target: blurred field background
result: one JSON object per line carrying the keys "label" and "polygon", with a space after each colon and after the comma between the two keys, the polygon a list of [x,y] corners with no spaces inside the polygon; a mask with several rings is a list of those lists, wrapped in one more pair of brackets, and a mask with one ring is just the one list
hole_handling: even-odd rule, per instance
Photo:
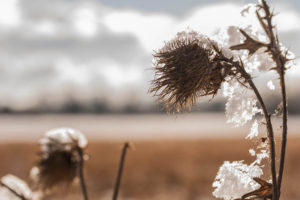
{"label": "blurred field background", "polygon": [[[131,199],[180,200],[185,199],[189,200],[214,199],[212,195],[212,183],[221,164],[226,160],[232,161],[239,160],[244,160],[249,163],[254,160],[247,151],[258,141],[251,141],[243,139],[249,130],[247,126],[243,128],[234,128],[226,122],[224,114],[207,113],[203,114],[188,114],[175,116],[171,115],[16,115],[0,115],[0,136],[1,140],[0,149],[1,164],[0,169],[0,176],[11,173],[25,180],[30,184],[29,173],[31,168],[38,159],[39,146],[37,142],[46,130],[64,125],[80,129],[88,137],[89,143],[86,153],[91,157],[86,163],[85,171],[87,180],[87,184],[91,199],[111,199],[123,142],[128,141],[132,142],[133,146],[128,152],[121,186],[120,199]],[[290,133],[288,142],[287,161],[284,179],[284,189],[283,198],[291,200],[299,199],[300,193],[298,188],[300,175],[300,138],[298,134],[297,125],[299,118],[294,116],[290,118]],[[71,200],[82,199],[78,183],[76,182],[68,189],[56,189],[53,194],[45,199],[58,200],[62,199]],[[270,171],[267,165],[265,172]],[[268,178],[268,172],[264,175]]]}
{"label": "blurred field background", "polygon": [[[239,139],[197,139],[199,140],[162,141],[134,142],[134,149],[128,151],[123,179],[121,184],[120,199],[171,200],[201,200],[214,199],[212,195],[213,188],[211,186],[219,167],[224,160],[234,161],[235,160],[245,160],[249,162],[252,159],[247,150],[252,146],[249,142]],[[112,189],[114,185],[122,144],[121,142],[91,141],[86,151],[90,156],[90,160],[86,162],[86,172],[87,184],[91,199],[111,199],[112,195]],[[28,181],[28,172],[37,159],[38,146],[33,143],[8,143],[0,145],[0,155],[1,159],[0,174],[2,176],[8,173],[12,173]],[[300,154],[299,150],[300,138],[290,138],[288,146],[287,161],[283,188],[283,199],[296,200],[300,198],[299,186],[300,170]],[[53,195],[45,199],[57,200],[55,199],[77,200],[82,199],[78,184],[74,184],[67,190],[56,190]]]}

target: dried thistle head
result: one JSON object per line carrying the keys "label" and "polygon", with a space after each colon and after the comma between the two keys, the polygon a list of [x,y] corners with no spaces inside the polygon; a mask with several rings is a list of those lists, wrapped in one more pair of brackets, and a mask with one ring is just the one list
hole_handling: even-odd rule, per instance
{"label": "dried thistle head", "polygon": [[167,111],[179,111],[186,110],[188,106],[191,110],[191,105],[195,103],[197,97],[215,95],[220,88],[226,77],[231,76],[235,76],[237,73],[233,64],[232,66],[233,58],[231,57],[225,56],[225,51],[220,49],[216,43],[205,36],[197,34],[196,32],[182,32],[177,34],[176,38],[165,44],[165,46],[153,55],[156,61],[154,65],[155,69],[155,78],[152,82],[152,86],[149,91],[158,97],[159,101],[163,102]]}
{"label": "dried thistle head", "polygon": [[78,165],[81,159],[83,159],[79,157],[82,156],[82,152],[87,145],[87,141],[84,135],[80,132],[76,130],[69,128],[61,128],[48,131],[45,135],[40,141],[42,151],[41,152],[41,158],[38,162],[37,166],[33,168],[31,173],[32,177],[39,187],[43,190],[52,189],[55,185],[60,184],[70,184],[74,179],[77,175]]}

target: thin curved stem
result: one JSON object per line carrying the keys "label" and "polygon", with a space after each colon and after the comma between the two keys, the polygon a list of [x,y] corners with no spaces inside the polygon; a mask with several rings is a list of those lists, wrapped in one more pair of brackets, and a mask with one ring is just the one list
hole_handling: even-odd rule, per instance
{"label": "thin curved stem", "polygon": [[261,106],[266,122],[266,126],[268,135],[267,135],[269,142],[270,153],[271,161],[271,166],[272,184],[273,200],[277,200],[278,194],[277,182],[276,165],[276,159],[275,144],[273,128],[270,115],[268,112],[262,97],[259,92],[250,75],[246,72],[244,67],[243,66],[242,61],[241,64],[233,63],[240,71],[242,75],[246,80],[254,92]]}
{"label": "thin curved stem", "polygon": [[267,111],[266,107],[262,98],[255,85],[252,80],[253,79],[249,79],[248,82],[250,86],[253,90],[261,106],[265,117],[268,135],[270,145],[271,161],[271,167],[272,179],[273,195],[273,199],[277,199],[278,192],[277,190],[277,186],[276,167],[276,160],[275,145],[273,129],[270,116]]}
{"label": "thin curved stem", "polygon": [[279,192],[278,197],[280,197],[282,180],[284,168],[285,158],[286,151],[287,137],[287,103],[286,96],[285,81],[284,76],[283,74],[280,78],[281,84],[282,102],[283,106],[282,125],[283,130],[282,131],[282,143],[281,152],[280,163],[278,179],[278,190]]}
{"label": "thin curved stem", "polygon": [[119,166],[118,173],[116,180],[115,187],[114,186],[114,191],[113,195],[112,200],[117,200],[119,189],[121,181],[122,174],[124,166],[127,149],[129,148],[129,144],[130,143],[126,142],[123,147],[123,148],[122,152]]}

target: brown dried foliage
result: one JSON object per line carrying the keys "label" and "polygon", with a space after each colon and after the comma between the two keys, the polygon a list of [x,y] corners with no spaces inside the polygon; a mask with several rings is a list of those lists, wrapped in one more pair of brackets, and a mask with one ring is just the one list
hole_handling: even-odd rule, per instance
{"label": "brown dried foliage", "polygon": [[240,29],[241,34],[245,37],[245,39],[242,44],[235,45],[230,47],[231,50],[248,50],[249,52],[249,56],[253,55],[257,50],[263,47],[267,47],[267,44],[265,44],[254,39],[245,32],[244,30]]}
{"label": "brown dried foliage", "polygon": [[267,200],[268,199],[272,199],[272,184],[269,183],[264,180],[261,179],[257,177],[254,177],[253,180],[260,184],[260,188],[256,190],[250,192],[242,196],[242,198],[236,199],[234,200],[247,200],[254,199],[252,200],[259,199],[263,199]]}

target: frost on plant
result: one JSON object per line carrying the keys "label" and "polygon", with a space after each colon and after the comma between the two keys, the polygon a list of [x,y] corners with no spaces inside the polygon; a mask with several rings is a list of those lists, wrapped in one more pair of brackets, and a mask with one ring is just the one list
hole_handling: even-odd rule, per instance
{"label": "frost on plant", "polygon": [[222,198],[226,200],[230,200],[234,199],[239,198],[245,194],[256,189],[257,189],[258,185],[253,178],[260,177],[263,175],[263,169],[264,165],[262,165],[262,161],[269,158],[269,153],[267,149],[267,144],[263,142],[257,149],[258,153],[253,149],[250,149],[249,152],[252,156],[256,156],[256,159],[249,165],[245,164],[244,161],[235,161],[233,162],[225,161],[223,165],[220,167],[214,182],[213,185],[214,189],[213,195],[218,198]]}
{"label": "frost on plant", "polygon": [[271,90],[275,90],[275,86],[272,80],[269,80],[267,83],[268,88]]}
{"label": "frost on plant", "polygon": [[40,141],[41,147],[43,154],[45,157],[49,156],[52,152],[59,151],[70,151],[75,147],[85,148],[87,145],[87,140],[83,134],[79,131],[71,128],[56,128],[58,129],[53,129],[46,132],[44,136]]}
{"label": "frost on plant", "polygon": [[24,197],[26,199],[30,199],[32,195],[32,191],[31,190],[28,186],[27,183],[15,176],[10,174],[8,174],[1,178],[0,189],[0,199],[3,200],[20,200],[20,196]]}
{"label": "frost on plant", "polygon": [[[218,41],[227,47],[232,47],[236,45],[239,46],[247,38],[242,34],[241,29],[247,34],[261,42],[269,42],[263,30],[260,26],[256,16],[257,5],[253,4],[248,4],[242,9],[241,13],[242,17],[241,18],[238,26],[231,26],[221,29],[221,30],[216,37]],[[235,57],[239,58],[243,61],[245,68],[248,73],[261,72],[268,71],[276,66],[272,59],[266,51],[265,47],[254,49],[256,50],[250,54],[248,50],[239,49],[239,51],[234,51]]]}
{"label": "frost on plant", "polygon": [[225,161],[223,165],[220,168],[218,172],[214,183],[213,184],[214,189],[213,195],[217,198],[222,198],[226,200],[230,200],[241,197],[243,195],[257,188],[258,184],[252,179],[255,177],[260,177],[263,173],[262,169],[256,165],[248,165],[241,161],[236,161],[232,162]]}
{"label": "frost on plant", "polygon": [[257,146],[257,151],[259,152],[256,152],[255,157],[256,155],[256,160],[254,160],[252,164],[256,164],[261,166],[262,165],[262,161],[266,159],[269,159],[269,155],[270,153],[268,148],[268,144],[267,141],[262,141],[260,145]]}
{"label": "frost on plant", "polygon": [[254,149],[249,149],[249,152],[251,156],[255,156],[256,154],[256,153]]}
{"label": "frost on plant", "polygon": [[267,149],[266,148],[264,149],[260,149],[260,152],[258,153],[256,153],[256,160],[252,163],[255,164],[261,165],[261,163],[264,159],[268,159],[269,157],[269,153]]}
{"label": "frost on plant", "polygon": [[242,126],[252,119],[256,114],[261,113],[261,109],[257,107],[257,100],[250,93],[251,91],[244,87],[238,82],[234,80],[230,80],[232,81],[225,82],[223,85],[223,96],[227,98],[226,107],[226,112],[227,122],[231,123],[238,127],[238,126]]}
{"label": "frost on plant", "polygon": [[[265,167],[262,165],[262,161],[269,158],[269,153],[267,141],[263,138],[259,140],[262,140],[260,144],[256,147],[256,152],[254,149],[250,149],[249,152],[253,157],[256,156],[256,158],[252,163],[253,166],[255,164],[260,166],[261,167]],[[253,124],[252,125],[251,129],[249,133],[246,137],[246,139],[252,140],[256,138],[258,138],[259,133],[258,128],[259,128],[259,124],[257,120],[254,120]]]}
{"label": "frost on plant", "polygon": [[255,120],[252,125],[250,132],[246,137],[246,139],[250,139],[250,140],[258,136],[259,132],[258,131],[259,124],[258,124],[257,120]]}
{"label": "frost on plant", "polygon": [[[268,40],[257,19],[256,13],[257,9],[257,5],[251,4],[243,8],[241,13],[244,18],[242,19],[242,23],[237,27],[232,26],[222,30],[219,34],[218,38],[227,46],[234,50],[240,50],[234,52],[234,57],[239,57],[245,68],[245,71],[250,74],[256,74],[274,69],[276,66],[274,61],[268,52],[266,52],[265,44]],[[255,159],[250,165],[245,164],[243,161],[225,162],[220,168],[213,184],[214,190],[213,195],[218,198],[222,198],[226,200],[230,200],[243,197],[246,194],[258,188],[257,180],[256,183],[253,178],[260,177],[263,173],[262,169],[264,166],[262,161],[269,158],[270,150],[269,152],[268,143],[264,141],[262,144],[254,149],[250,149],[249,152]],[[237,80],[233,79],[227,79],[227,81],[223,83],[223,96],[227,98],[226,107],[226,112],[227,122],[231,123],[236,126],[242,126],[253,119],[256,114],[263,114],[262,110],[257,105],[257,100],[254,96],[253,91],[246,87]],[[251,127],[250,133],[246,137],[246,139],[251,139],[258,138],[259,132],[258,130],[259,126],[257,119],[255,119]],[[271,89],[275,89],[273,82],[268,82],[268,87]]]}

